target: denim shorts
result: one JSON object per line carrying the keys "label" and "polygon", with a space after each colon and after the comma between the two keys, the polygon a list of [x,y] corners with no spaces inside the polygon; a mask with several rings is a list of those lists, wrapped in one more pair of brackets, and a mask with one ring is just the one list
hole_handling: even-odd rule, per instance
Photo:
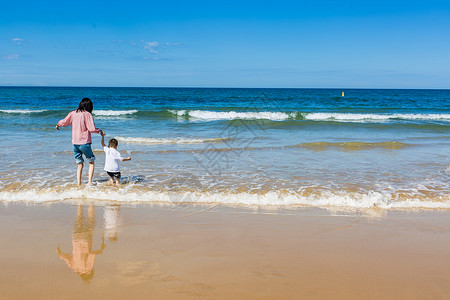
{"label": "denim shorts", "polygon": [[73,144],[73,150],[75,159],[77,164],[80,164],[84,162],[84,160],[82,156],[84,153],[84,155],[89,162],[94,162],[95,160],[95,156],[92,151],[91,147],[91,143],[86,143],[88,144],[78,145]]}

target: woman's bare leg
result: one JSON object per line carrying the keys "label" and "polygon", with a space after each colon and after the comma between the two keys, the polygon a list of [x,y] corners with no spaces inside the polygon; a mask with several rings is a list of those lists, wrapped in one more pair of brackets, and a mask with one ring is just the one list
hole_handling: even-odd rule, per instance
{"label": "woman's bare leg", "polygon": [[79,163],[81,164],[78,164],[77,171],[77,185],[80,186],[81,184],[81,178],[84,164],[83,166],[83,163]]}
{"label": "woman's bare leg", "polygon": [[89,204],[88,213],[89,218],[88,220],[89,230],[93,230],[95,226],[95,213],[94,208],[92,203]]}
{"label": "woman's bare leg", "polygon": [[77,218],[80,220],[84,219],[83,218],[83,207],[80,203],[78,206],[77,213]]}
{"label": "woman's bare leg", "polygon": [[94,162],[90,162],[89,165],[89,173],[88,184],[89,186],[92,182],[93,175],[94,173],[94,169],[95,165]]}

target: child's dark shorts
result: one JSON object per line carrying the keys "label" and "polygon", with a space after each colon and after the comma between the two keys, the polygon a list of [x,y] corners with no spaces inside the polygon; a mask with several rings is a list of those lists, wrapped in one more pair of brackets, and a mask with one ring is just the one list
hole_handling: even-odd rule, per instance
{"label": "child's dark shorts", "polygon": [[108,172],[107,170],[107,174],[112,178],[115,178],[120,179],[121,177],[121,173],[119,172]]}

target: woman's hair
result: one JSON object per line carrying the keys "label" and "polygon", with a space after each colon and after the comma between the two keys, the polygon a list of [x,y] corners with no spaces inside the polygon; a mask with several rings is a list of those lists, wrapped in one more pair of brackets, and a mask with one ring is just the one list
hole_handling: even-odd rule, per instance
{"label": "woman's hair", "polygon": [[77,112],[81,112],[86,111],[90,113],[92,113],[93,109],[93,105],[92,101],[88,98],[83,98],[80,102],[77,110],[75,111]]}

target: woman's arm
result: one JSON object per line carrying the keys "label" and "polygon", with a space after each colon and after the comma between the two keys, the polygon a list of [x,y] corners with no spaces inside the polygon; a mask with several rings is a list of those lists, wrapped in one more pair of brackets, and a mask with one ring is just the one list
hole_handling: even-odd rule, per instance
{"label": "woman's arm", "polygon": [[86,113],[86,128],[87,128],[89,132],[94,133],[100,133],[101,131],[101,130],[95,127],[94,121],[92,116],[91,113]]}
{"label": "woman's arm", "polygon": [[72,124],[72,119],[73,111],[69,113],[65,118],[61,120],[57,123],[55,128],[58,130],[60,129],[57,127],[66,127]]}

